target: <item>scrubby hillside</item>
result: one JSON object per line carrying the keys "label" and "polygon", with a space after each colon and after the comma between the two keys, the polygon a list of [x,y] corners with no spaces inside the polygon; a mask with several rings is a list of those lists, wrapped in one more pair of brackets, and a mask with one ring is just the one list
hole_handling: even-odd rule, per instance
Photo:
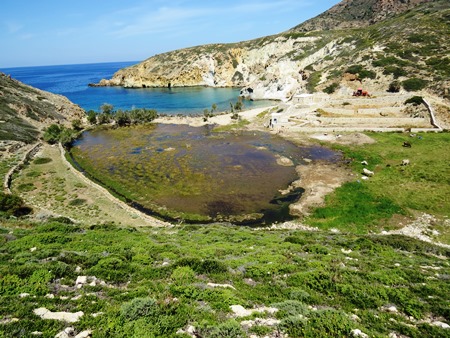
{"label": "scrubby hillside", "polygon": [[[193,86],[197,85],[246,87],[243,94],[255,99],[287,99],[299,92],[322,90],[329,92],[340,85],[349,86],[348,80],[359,80],[365,82],[373,90],[385,91],[394,80],[398,82],[394,90],[413,90],[428,89],[438,96],[448,95],[445,90],[449,76],[450,16],[450,2],[443,0],[427,1],[391,2],[385,1],[366,1],[364,7],[369,14],[359,16],[355,14],[362,5],[354,1],[344,1],[320,17],[281,34],[233,44],[214,44],[173,51],[152,57],[134,66],[118,71],[111,80],[102,80],[99,85],[142,87]],[[355,16],[348,25],[359,28],[303,31],[322,27],[341,28],[347,21],[347,11],[352,8],[349,15]],[[334,84],[330,89],[325,88]]]}
{"label": "scrubby hillside", "polygon": [[54,123],[65,125],[70,125],[71,121],[77,119],[81,120],[85,115],[84,111],[78,106],[70,102],[67,98],[37,89],[24,84],[0,72],[0,140],[9,140],[20,141],[28,143],[32,142],[39,138],[42,129]]}
{"label": "scrubby hillside", "polygon": [[294,31],[301,31],[303,32],[315,30],[322,30],[339,29],[357,27],[364,27],[384,20],[406,11],[423,3],[431,2],[434,0],[361,0],[357,1],[351,0],[344,0],[325,12],[299,25],[292,29]]}

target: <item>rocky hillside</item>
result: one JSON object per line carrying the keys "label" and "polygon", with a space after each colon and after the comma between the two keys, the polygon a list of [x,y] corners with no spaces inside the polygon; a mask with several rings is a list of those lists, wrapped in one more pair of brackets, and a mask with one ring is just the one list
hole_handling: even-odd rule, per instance
{"label": "rocky hillside", "polygon": [[77,119],[82,120],[85,115],[84,110],[78,106],[70,102],[67,98],[37,89],[24,84],[14,79],[7,75],[0,73],[0,140],[9,140],[20,141],[28,143],[37,140],[41,133],[42,129],[51,124],[56,123],[66,125],[70,125],[71,121]]}
{"label": "rocky hillside", "polygon": [[[106,86],[146,87],[189,86],[203,85],[219,87],[228,86],[245,87],[242,94],[254,99],[288,99],[293,95],[300,92],[323,90],[330,92],[342,85],[352,87],[360,86],[361,82],[349,84],[348,80],[361,80],[368,89],[385,91],[394,80],[397,89],[416,90],[426,88],[438,95],[445,95],[446,81],[449,77],[450,15],[450,2],[443,0],[428,1],[424,0],[368,0],[364,1],[346,0],[314,19],[281,34],[233,44],[212,44],[174,51],[154,56],[136,65],[119,71],[109,80],[103,80],[97,85]],[[332,30],[315,30],[321,28],[340,28]],[[360,27],[341,29],[346,26]]]}
{"label": "rocky hillside", "polygon": [[362,0],[358,1],[350,0],[343,0],[332,8],[316,17],[309,20],[293,28],[292,31],[298,31],[305,32],[315,30],[322,30],[339,29],[361,27],[365,27],[395,16],[419,5],[423,3],[431,2],[434,0]]}

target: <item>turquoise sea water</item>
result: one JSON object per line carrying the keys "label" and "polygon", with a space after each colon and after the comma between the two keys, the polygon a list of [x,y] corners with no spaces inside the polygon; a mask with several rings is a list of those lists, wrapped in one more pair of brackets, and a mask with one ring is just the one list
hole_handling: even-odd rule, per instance
{"label": "turquoise sea water", "polygon": [[[8,68],[0,69],[4,73],[9,74],[16,79],[34,87],[54,93],[64,95],[87,111],[90,110],[99,111],[100,106],[105,103],[112,104],[115,109],[128,110],[134,108],[143,108],[156,109],[159,113],[191,115],[196,114],[202,114],[204,109],[210,109],[213,104],[218,105],[218,111],[224,111],[230,109],[230,104],[237,101],[240,88],[218,88],[198,87],[176,88],[152,88],[128,89],[117,87],[89,87],[88,83],[96,83],[103,78],[110,78],[117,70],[138,63],[136,62],[115,62],[113,63],[105,63],[51,66]],[[244,110],[269,105],[269,101],[244,101]]]}

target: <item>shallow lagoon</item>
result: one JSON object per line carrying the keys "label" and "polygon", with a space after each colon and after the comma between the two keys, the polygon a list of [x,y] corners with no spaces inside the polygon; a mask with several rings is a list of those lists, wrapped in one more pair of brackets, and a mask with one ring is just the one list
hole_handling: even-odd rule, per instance
{"label": "shallow lagoon", "polygon": [[[155,125],[88,131],[74,145],[71,152],[74,159],[89,175],[142,210],[173,221],[178,220],[194,222],[229,221],[242,224],[281,221],[291,218],[288,211],[289,204],[298,199],[303,190],[299,189],[286,196],[281,196],[279,191],[287,188],[298,176],[294,166],[303,163],[305,158],[314,159],[334,160],[339,156],[330,150],[320,147],[301,147],[269,133],[243,131],[222,133],[214,132],[211,126],[195,127],[181,125],[153,124]],[[282,166],[276,161],[280,156],[288,158],[294,162],[292,166]]]}

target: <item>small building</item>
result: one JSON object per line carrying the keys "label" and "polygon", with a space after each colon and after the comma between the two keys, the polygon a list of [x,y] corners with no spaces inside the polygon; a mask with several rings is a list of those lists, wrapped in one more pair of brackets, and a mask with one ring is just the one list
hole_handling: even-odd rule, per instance
{"label": "small building", "polygon": [[288,118],[285,114],[279,113],[271,113],[270,119],[269,122],[269,128],[274,128],[280,125],[288,123]]}
{"label": "small building", "polygon": [[307,106],[313,105],[314,103],[314,99],[313,94],[301,93],[303,94],[294,95],[293,100],[294,103],[297,104]]}

